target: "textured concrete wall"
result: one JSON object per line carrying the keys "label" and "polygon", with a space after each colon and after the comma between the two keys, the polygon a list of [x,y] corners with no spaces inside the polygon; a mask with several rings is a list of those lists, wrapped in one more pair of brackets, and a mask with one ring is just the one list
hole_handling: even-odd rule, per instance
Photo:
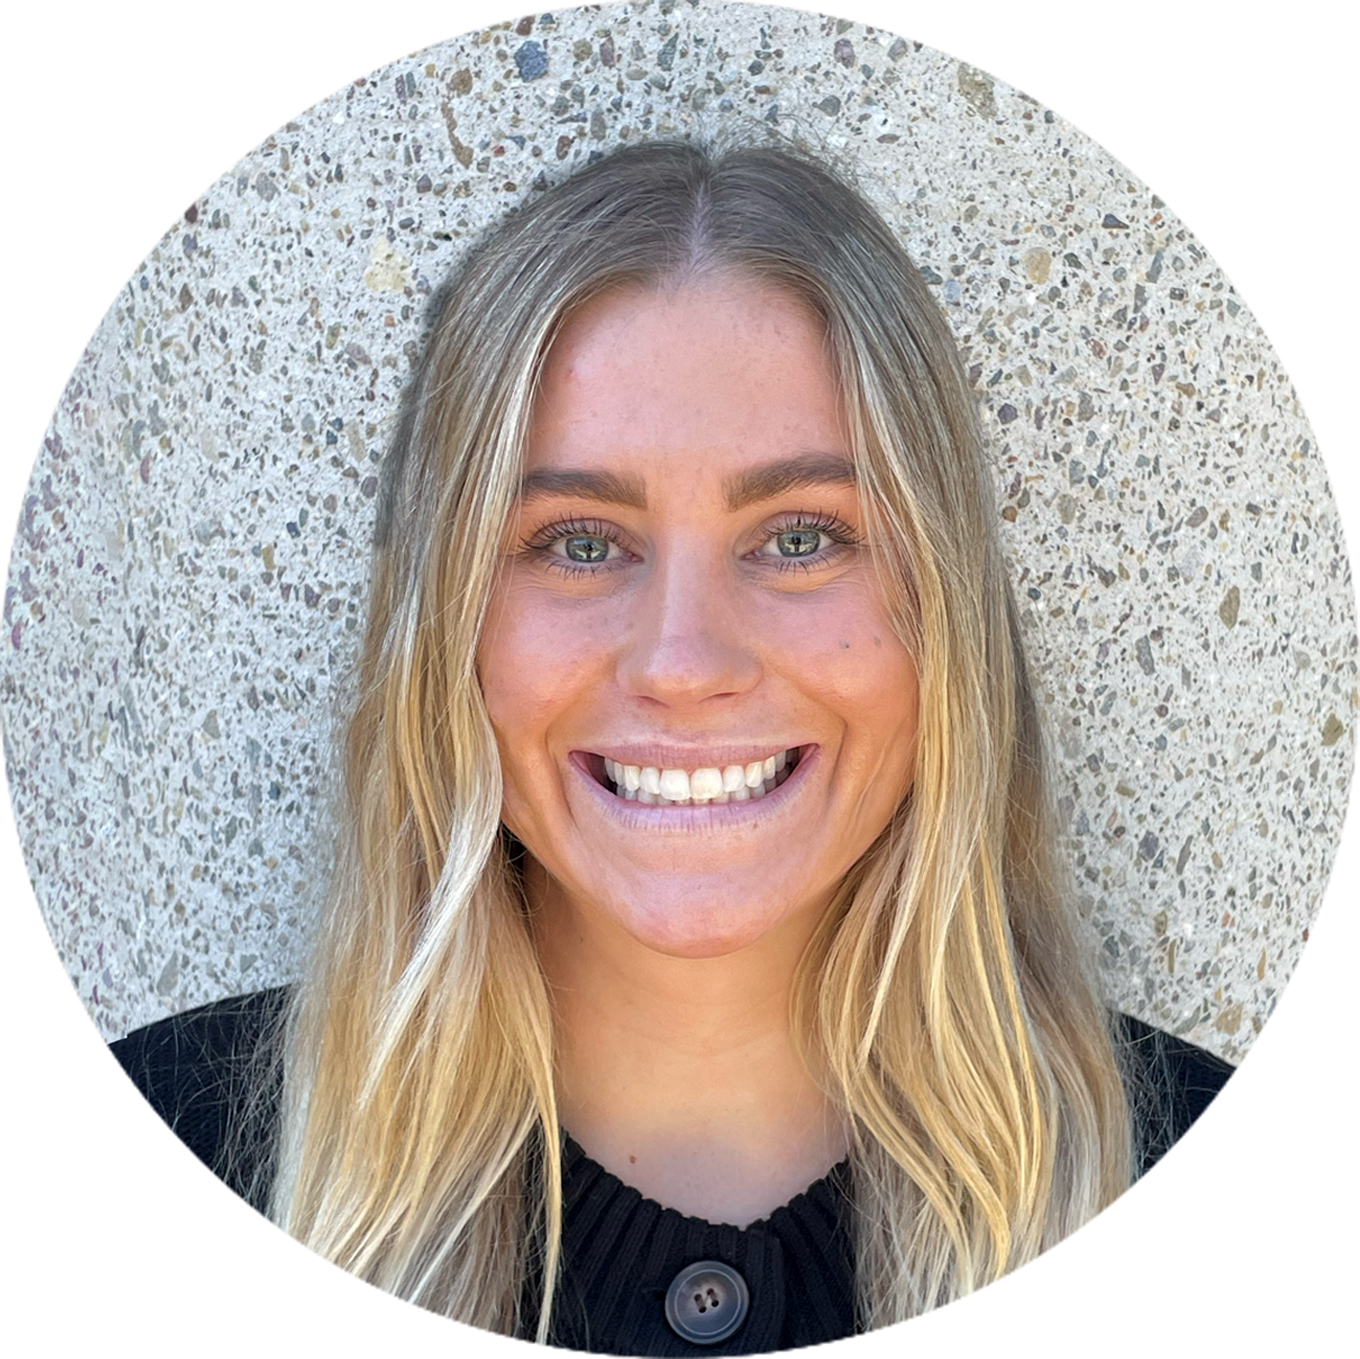
{"label": "textured concrete wall", "polygon": [[421,344],[425,299],[487,222],[612,145],[649,136],[700,136],[770,123],[851,166],[932,282],[961,343],[992,440],[998,500],[1056,755],[1067,846],[1115,1004],[1238,1060],[1291,972],[1326,881],[1353,759],[1356,634],[1350,576],[1318,449],[1267,341],[1211,258],[1152,192],[1061,118],[980,72],[900,37],[798,12],[663,1],[546,15],[459,38],[373,73],[289,123],[200,198],[132,276],[77,367],[39,455],[11,564],[0,692],[15,809],[31,877],[53,935],[93,1016],[109,1036],[191,1004],[288,978],[326,860],[319,825],[333,694],[355,652],[378,467],[399,393]]}

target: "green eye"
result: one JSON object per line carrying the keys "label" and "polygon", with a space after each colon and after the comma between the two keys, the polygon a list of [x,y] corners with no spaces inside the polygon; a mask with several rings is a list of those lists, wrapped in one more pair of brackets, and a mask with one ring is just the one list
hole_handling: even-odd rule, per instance
{"label": "green eye", "polygon": [[796,528],[784,531],[778,534],[775,541],[780,555],[787,558],[813,555],[820,546],[821,531],[810,528]]}
{"label": "green eye", "polygon": [[603,538],[593,535],[574,535],[565,539],[563,545],[564,554],[571,561],[584,564],[593,564],[605,560],[608,554],[608,542]]}

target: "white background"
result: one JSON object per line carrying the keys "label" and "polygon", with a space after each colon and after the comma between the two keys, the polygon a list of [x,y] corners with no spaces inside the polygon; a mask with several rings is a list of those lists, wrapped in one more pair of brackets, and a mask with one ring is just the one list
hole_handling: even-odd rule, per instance
{"label": "white background", "polygon": [[[1342,9],[1305,0],[1267,10],[1202,2],[1146,6],[1138,0],[922,0],[917,5],[841,0],[834,11],[922,41],[989,71],[1072,120],[1162,196],[1222,266],[1269,334],[1314,426],[1355,549],[1360,540],[1360,485],[1351,426],[1356,392],[1355,164],[1349,99],[1357,78]],[[80,5],[45,3],[6,25],[3,358],[6,445],[0,461],[0,546],[7,552],[32,462],[70,369],[116,293],[161,234],[211,181],[286,120],[355,77],[438,40],[515,15],[487,0],[297,3],[191,0]],[[219,1187],[137,1099],[80,1009],[35,910],[8,812],[0,815],[0,1032],[5,1061],[2,1342],[14,1354],[181,1352],[199,1359],[248,1353],[430,1356],[520,1349],[445,1323],[357,1284],[284,1238]],[[1357,1211],[1353,1023],[1345,1000],[1357,990],[1359,838],[1353,813],[1323,911],[1291,986],[1244,1068],[1191,1136],[1134,1192],[1052,1254],[984,1293],[900,1330],[854,1341],[854,1354],[1035,1352],[1111,1356],[1353,1354],[1348,1317]]]}

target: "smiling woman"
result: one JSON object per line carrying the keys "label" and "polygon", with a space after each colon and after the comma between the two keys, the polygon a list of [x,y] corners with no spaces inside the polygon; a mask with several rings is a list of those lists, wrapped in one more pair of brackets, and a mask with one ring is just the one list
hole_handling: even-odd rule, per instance
{"label": "smiling woman", "polygon": [[[1107,1015],[1092,990],[1052,856],[1040,733],[985,479],[971,396],[946,326],[899,242],[859,196],[821,165],[783,146],[708,152],[657,142],[606,157],[508,219],[484,241],[450,290],[390,457],[358,701],[346,744],[348,816],[311,972],[290,996],[254,997],[145,1031],[119,1047],[123,1061],[199,1152],[294,1235],[366,1280],[448,1315],[509,1334],[622,1353],[752,1352],[812,1343],[916,1315],[1001,1276],[1066,1235],[1114,1199],[1207,1102],[1227,1068]],[[245,1096],[223,1101],[223,1063],[256,1052]]]}
{"label": "smiling woman", "polygon": [[[787,1020],[789,979],[841,881],[887,825],[909,788],[917,712],[916,666],[888,620],[863,535],[838,386],[817,317],[793,296],[737,276],[707,275],[700,281],[610,292],[572,314],[553,345],[530,426],[520,515],[480,651],[479,672],[502,763],[505,823],[529,850],[525,884],[536,905],[538,952],[559,1003],[558,1111],[583,1147],[649,1197],[694,1216],[744,1225],[775,1210],[844,1155],[847,1130],[792,1045]],[[684,1034],[701,1038],[702,1080],[675,1045]]]}
{"label": "smiling woman", "polygon": [[612,291],[571,315],[546,364],[526,451],[526,485],[538,491],[522,506],[480,651],[479,670],[506,780],[504,818],[566,902],[544,920],[604,914],[653,951],[690,958],[721,955],[790,931],[800,953],[840,881],[887,824],[909,786],[917,705],[915,664],[886,616],[864,535],[835,374],[815,315],[783,291],[720,275],[669,289]]}

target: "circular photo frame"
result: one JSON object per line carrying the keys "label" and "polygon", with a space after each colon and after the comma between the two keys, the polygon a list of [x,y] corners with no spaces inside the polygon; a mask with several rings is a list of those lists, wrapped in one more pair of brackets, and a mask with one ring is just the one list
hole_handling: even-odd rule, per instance
{"label": "circular photo frame", "polygon": [[[282,133],[199,198],[131,285],[80,366],[23,511],[31,519],[16,540],[8,619],[11,677],[18,657],[44,677],[18,701],[39,703],[49,733],[68,723],[71,742],[44,750],[48,764],[15,756],[27,713],[17,718],[13,687],[5,713],[12,786],[34,887],[88,1008],[110,1038],[172,1009],[285,979],[296,900],[288,865],[306,861],[308,790],[318,783],[324,747],[315,737],[329,679],[343,665],[347,621],[367,562],[362,525],[384,439],[364,403],[395,402],[405,355],[418,342],[420,290],[456,259],[458,243],[476,234],[478,195],[457,188],[479,174],[491,181],[518,151],[542,165],[545,183],[591,152],[595,114],[581,120],[572,89],[553,78],[556,51],[569,40],[574,64],[573,11],[516,22],[481,46],[505,52],[500,106],[476,81],[462,89],[458,40],[390,65],[294,120],[297,142]],[[960,181],[986,173],[937,154],[933,169],[912,168],[910,190],[872,158],[859,174],[882,208],[900,210],[903,237],[933,282],[966,350],[996,442],[1008,548],[1029,603],[1031,635],[1051,725],[1061,732],[1071,848],[1087,887],[1087,915],[1105,943],[1112,1001],[1240,1061],[1295,962],[1310,927],[1344,811],[1354,710],[1354,624],[1339,532],[1310,430],[1263,338],[1212,261],[1172,214],[1138,183],[1094,170],[1092,145],[1056,116],[979,71],[946,58],[901,66],[921,52],[873,55],[909,71],[908,132],[876,131],[874,145],[899,148],[904,135],[919,157],[939,127],[943,111],[956,120],[949,128],[994,127],[977,141],[988,150],[996,202],[983,196],[951,223],[939,200],[964,202]],[[443,123],[451,174],[408,186],[431,219],[404,225],[402,195],[338,190],[352,216],[333,235],[335,295],[363,298],[333,340],[326,301],[301,326],[321,320],[320,346],[339,382],[315,397],[315,409],[290,413],[281,384],[271,388],[269,352],[287,317],[311,313],[316,293],[274,288],[268,270],[304,249],[302,219],[280,226],[292,195],[274,168],[296,161],[311,119],[354,136],[357,160],[382,143],[427,79],[446,87],[437,115],[424,111],[408,121]],[[156,370],[214,343],[256,405],[229,416],[263,461],[244,479],[242,465],[222,467],[230,429],[215,432],[201,402],[179,410]],[[662,125],[655,75],[683,79],[683,8],[627,7],[627,19],[658,39],[640,75],[622,78],[650,93],[653,112],[627,100],[605,136],[621,132],[623,118],[653,118],[656,133],[684,133]],[[775,114],[827,149],[850,145],[867,106],[869,124],[897,127],[884,99],[858,105],[811,82]],[[720,80],[726,100],[745,96],[762,119],[782,101],[769,91],[821,71],[796,55],[796,42],[766,43],[745,65],[746,80]],[[1031,231],[997,226],[1018,193],[1002,126],[1014,123],[1020,147],[1048,137],[1074,207],[1064,214],[1057,179],[1044,190],[1030,175],[1021,192],[1032,206]],[[34,534],[58,513],[90,536],[67,535],[75,571],[96,572],[100,547],[146,592],[131,605],[91,588],[70,589],[70,564],[59,563],[51,535],[34,549]],[[263,752],[291,750],[229,837],[218,813],[229,808],[214,769],[245,769],[253,743]],[[873,45],[860,28],[799,14],[808,42],[828,38],[831,83],[854,78]],[[70,657],[80,654],[88,674],[99,667],[99,628],[106,627],[111,655],[130,639],[129,661],[112,682],[124,705],[86,704]],[[458,99],[472,100],[509,127],[530,105],[567,132],[462,138]],[[195,763],[203,770],[202,850],[172,894],[165,865],[184,856],[185,813],[162,814],[176,785],[192,809]],[[260,656],[261,674],[282,671],[301,689],[294,708],[280,706],[283,680],[272,701],[258,681],[226,679],[217,705],[197,700],[238,656]],[[1086,305],[1120,328],[1125,350],[1102,338],[1111,332],[1075,319],[1056,327],[1000,312],[1021,299],[1057,315]],[[1285,449],[1290,480],[1271,499],[1254,489],[1251,457],[1272,439]],[[164,689],[164,707],[149,714],[144,690],[132,685],[128,665],[194,679],[188,700]],[[273,617],[257,584],[247,593],[225,556],[237,545],[273,577]],[[84,432],[101,451],[103,483],[87,471],[75,496],[64,477]],[[91,393],[111,361],[121,363],[128,410]],[[221,299],[193,290],[212,229]],[[135,795],[157,811],[141,821],[134,856],[118,857]],[[1157,420],[1130,433],[1118,426],[1123,397],[1138,396]],[[93,784],[98,760],[112,799],[67,798],[60,779]],[[403,232],[436,242],[435,218],[452,227],[423,271]],[[249,264],[231,255],[267,245],[238,302],[225,284]],[[300,489],[291,470],[309,444],[320,479],[336,484]],[[497,197],[480,205],[489,221],[527,177],[507,172]],[[139,905],[114,910],[111,900],[136,863]],[[991,220],[998,249],[978,254],[983,228],[961,238],[951,228]],[[130,757],[155,751],[172,757],[149,781]],[[242,308],[242,327],[219,324],[214,342],[210,308]],[[105,944],[121,930],[146,955],[138,962]],[[218,572],[219,585],[174,591],[167,582]],[[263,560],[293,547],[295,579]],[[1201,780],[1175,795],[1190,767],[1176,762],[1191,749]],[[1301,695],[1307,703],[1259,702],[1260,690]],[[149,310],[183,326],[152,333]],[[1158,330],[1200,342],[1168,349]],[[1285,826],[1308,822],[1282,851]],[[1300,778],[1313,798],[1302,818]],[[124,767],[112,770],[121,728]],[[187,449],[198,461],[182,478]]]}

